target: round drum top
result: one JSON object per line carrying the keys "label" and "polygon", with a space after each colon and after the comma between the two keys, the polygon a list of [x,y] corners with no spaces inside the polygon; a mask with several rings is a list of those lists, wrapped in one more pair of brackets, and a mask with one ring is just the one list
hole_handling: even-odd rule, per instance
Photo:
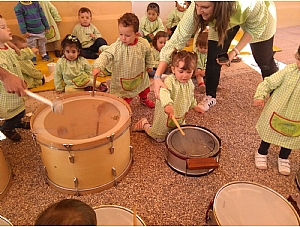
{"label": "round drum top", "polygon": [[224,225],[253,226],[257,225],[261,226],[270,225],[274,226],[281,225],[279,226],[299,225],[299,216],[289,202],[278,193],[264,186],[249,182],[232,182],[222,187],[215,196],[213,210],[216,220],[219,225]]}

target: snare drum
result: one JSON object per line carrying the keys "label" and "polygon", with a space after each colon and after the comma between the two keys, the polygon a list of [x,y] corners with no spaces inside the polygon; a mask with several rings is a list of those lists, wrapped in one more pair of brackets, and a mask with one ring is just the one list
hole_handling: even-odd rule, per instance
{"label": "snare drum", "polygon": [[7,219],[1,216],[0,217],[0,226],[13,226],[13,224]]}
{"label": "snare drum", "polygon": [[283,226],[300,225],[300,220],[298,214],[292,206],[283,196],[267,187],[250,182],[233,182],[223,186],[217,193],[212,204],[207,213],[206,220],[209,225],[250,226],[264,226],[268,225],[275,226]]}
{"label": "snare drum", "polygon": [[[169,166],[176,171],[183,174],[187,175],[196,176],[206,174],[214,170],[218,165],[219,155],[221,148],[221,141],[214,133],[207,129],[203,127],[191,125],[182,125],[181,127],[185,134],[185,137],[181,134],[178,128],[175,128],[168,133],[165,141],[167,149],[166,154],[166,160]],[[197,164],[193,166],[189,163],[194,163]]]}
{"label": "snare drum", "polygon": [[62,192],[73,194],[80,194],[100,191],[117,184],[127,173],[132,162],[132,149],[130,145],[131,110],[126,101],[114,95],[100,92],[96,92],[93,97],[90,92],[77,92],[79,93],[67,94],[60,98],[63,103],[63,112],[59,114],[54,113],[49,106],[43,105],[36,112],[31,119],[31,127],[34,137],[41,146],[41,157],[45,170],[47,180],[50,185]]}
{"label": "snare drum", "polygon": [[0,147],[0,199],[2,199],[4,197],[8,190],[12,182],[12,172],[10,166],[6,160],[4,155]]}
{"label": "snare drum", "polygon": [[[112,205],[103,205],[101,206],[95,207],[94,209],[96,213],[97,221],[97,225],[100,226],[132,226],[133,224],[133,211],[124,207],[120,206]],[[145,224],[143,220],[137,215],[136,216],[137,226],[145,226]]]}

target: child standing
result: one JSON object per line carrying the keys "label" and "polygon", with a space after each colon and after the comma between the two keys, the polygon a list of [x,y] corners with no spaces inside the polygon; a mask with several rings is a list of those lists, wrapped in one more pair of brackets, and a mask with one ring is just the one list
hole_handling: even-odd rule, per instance
{"label": "child standing", "polygon": [[[255,155],[255,164],[258,169],[267,169],[267,155],[270,144],[274,144],[281,147],[278,159],[278,167],[279,173],[286,175],[290,175],[290,166],[288,158],[292,149],[300,149],[300,138],[299,140],[300,132],[300,88],[299,84],[300,80],[300,45],[295,56],[296,60],[296,63],[288,65],[283,69],[275,73],[268,77],[265,77],[263,82],[258,85],[254,98],[254,106],[260,106],[264,107],[260,117],[257,123],[256,128],[262,140],[259,148]],[[264,101],[272,91],[272,94],[265,105]]]}
{"label": "child standing", "polygon": [[[27,42],[29,48],[35,48],[37,45],[43,61],[54,61],[46,54],[46,44],[47,40],[45,36],[45,32],[48,33],[50,28],[48,22],[42,9],[38,2],[24,1],[20,1],[14,8],[20,30]],[[36,59],[36,55],[32,60],[34,64],[37,64]]]}
{"label": "child standing", "polygon": [[147,7],[147,15],[146,15],[141,18],[140,27],[141,36],[147,39],[150,44],[152,41],[152,40],[157,33],[157,32],[166,30],[161,19],[159,16],[160,14],[160,9],[158,4],[156,3],[150,3]]}
{"label": "child standing", "polygon": [[154,108],[154,103],[148,98],[148,94],[150,91],[150,83],[148,73],[148,71],[152,71],[153,65],[153,60],[150,45],[147,41],[139,36],[139,19],[134,13],[126,13],[118,19],[119,37],[115,43],[111,44],[109,48],[100,54],[99,58],[94,61],[93,66],[93,76],[97,75],[104,70],[106,66],[112,63],[112,71],[110,87],[110,93],[114,94],[125,99],[129,103],[138,94],[140,98],[140,102],[150,108]]}
{"label": "child standing", "polygon": [[99,48],[103,45],[107,45],[106,41],[102,36],[98,29],[91,23],[92,17],[92,13],[89,8],[83,7],[79,9],[78,14],[79,23],[73,28],[72,34],[78,37],[81,43],[83,49],[81,51],[81,55],[86,58],[91,59],[95,59],[100,55],[96,54],[99,52]]}
{"label": "child standing", "polygon": [[194,85],[191,79],[197,65],[197,56],[195,53],[184,51],[186,50],[178,51],[175,50],[171,56],[171,67],[173,74],[169,75],[164,81],[167,87],[168,88],[160,88],[160,100],[156,100],[155,110],[154,114],[153,125],[151,126],[146,118],[143,118],[136,123],[133,127],[133,131],[144,131],[151,137],[158,142],[163,142],[168,132],[177,126],[175,124],[172,120],[172,116],[174,116],[180,125],[185,124],[185,116],[190,109],[193,109],[198,112],[203,113],[200,107],[197,106],[197,102],[194,96]]}
{"label": "child standing", "polygon": [[20,49],[20,56],[17,55],[17,59],[19,60],[19,65],[20,63],[22,73],[25,80],[28,88],[34,88],[42,85],[45,81],[42,73],[40,70],[36,69],[32,61],[31,60],[34,56],[38,54],[39,50],[36,48],[31,48],[27,47],[27,43],[26,42],[23,38],[19,36],[14,35],[12,36],[12,40],[11,42],[16,45],[16,47]]}
{"label": "child standing", "polygon": [[60,52],[58,42],[60,39],[60,33],[58,28],[59,24],[60,26],[61,18],[57,9],[51,2],[47,1],[39,1],[39,3],[42,8],[45,15],[50,26],[50,30],[49,33],[46,33],[47,43],[50,43],[52,46],[56,57],[60,57]]}
{"label": "child standing", "polygon": [[[0,82],[0,118],[5,119],[3,124],[0,129],[3,134],[8,138],[14,141],[20,141],[21,137],[19,133],[14,128],[19,128],[30,129],[30,123],[21,121],[25,114],[25,106],[24,99],[16,94],[12,93],[7,93],[2,82]],[[0,14],[0,67],[15,75],[16,77],[23,78],[19,63],[16,57],[15,51],[9,47],[6,43],[7,41],[12,40],[12,35],[6,23],[5,18],[4,20]]]}
{"label": "child standing", "polygon": [[[56,92],[61,94],[64,90],[66,93],[70,93],[80,91],[84,91],[86,87],[93,85],[92,68],[90,64],[84,57],[80,56],[81,46],[79,39],[75,36],[71,34],[67,34],[61,44],[62,48],[63,56],[57,60],[54,76],[54,83]],[[102,87],[100,82],[96,81],[96,85],[97,89]]]}

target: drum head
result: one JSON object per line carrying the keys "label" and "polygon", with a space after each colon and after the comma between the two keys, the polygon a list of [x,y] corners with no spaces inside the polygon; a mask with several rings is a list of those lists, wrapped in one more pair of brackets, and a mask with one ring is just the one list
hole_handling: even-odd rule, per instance
{"label": "drum head", "polygon": [[181,157],[182,159],[189,158],[196,158],[215,157],[219,153],[220,147],[220,139],[210,131],[202,127],[188,125],[184,125],[180,127],[185,133],[185,137],[181,134],[178,128],[176,128],[169,132],[168,136],[167,134],[166,144],[168,148],[171,152],[175,153],[175,155]]}
{"label": "drum head", "polygon": [[[133,212],[130,210],[124,207],[111,205],[105,205],[94,208],[97,218],[97,225],[100,226],[132,226],[133,224]],[[137,225],[140,226],[145,226],[145,224],[141,218],[137,215]]]}
{"label": "drum head", "polygon": [[264,186],[262,186],[249,182],[233,182],[222,187],[216,195],[214,202],[213,209],[214,215],[218,224],[223,225],[254,226],[258,225],[262,226],[271,225],[275,226],[279,225],[282,226],[299,225],[299,216],[291,205],[286,199],[276,192]]}

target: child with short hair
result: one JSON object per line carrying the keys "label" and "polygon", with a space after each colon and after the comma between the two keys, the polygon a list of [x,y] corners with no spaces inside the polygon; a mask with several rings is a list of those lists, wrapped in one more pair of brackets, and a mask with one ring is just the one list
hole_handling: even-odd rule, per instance
{"label": "child with short hair", "polygon": [[[23,34],[26,39],[29,48],[34,48],[38,46],[39,51],[43,61],[47,61],[52,62],[53,60],[46,52],[46,44],[47,40],[44,33],[48,33],[50,28],[48,22],[42,9],[38,2],[26,1],[19,1],[17,5],[14,8],[15,13],[21,33]],[[32,60],[34,64],[37,64],[36,55]]]}
{"label": "child with short hair", "polygon": [[[254,106],[260,106],[264,108],[256,125],[256,129],[262,140],[259,149],[255,153],[255,164],[258,169],[267,169],[267,156],[270,143],[281,147],[278,159],[278,169],[280,174],[286,175],[290,175],[290,166],[288,158],[293,148],[295,150],[300,149],[300,97],[300,88],[299,84],[300,78],[300,45],[295,55],[296,63],[288,65],[283,69],[263,79],[265,80],[258,85],[254,98]],[[272,94],[265,104],[266,99],[271,92]]]}
{"label": "child with short hair", "polygon": [[150,44],[152,41],[152,40],[157,33],[157,32],[166,30],[161,19],[159,16],[160,14],[160,9],[158,4],[156,3],[149,3],[147,7],[147,15],[146,15],[141,18],[140,24],[140,28],[141,36],[147,39]]}
{"label": "child with short hair", "polygon": [[61,52],[60,54],[59,42],[57,42],[61,39],[60,34],[58,27],[59,26],[61,21],[61,17],[56,7],[49,1],[39,1],[39,3],[42,8],[45,15],[50,26],[50,28],[49,33],[46,33],[47,43],[51,44],[52,46],[56,57],[60,57]]}
{"label": "child with short hair", "polygon": [[160,100],[156,100],[155,110],[154,114],[153,125],[151,126],[146,118],[140,119],[133,127],[133,131],[144,131],[152,138],[158,142],[164,142],[167,133],[176,127],[176,126],[172,119],[173,115],[180,125],[184,125],[186,115],[191,108],[200,113],[204,113],[197,104],[197,102],[194,96],[194,85],[191,79],[196,69],[197,63],[197,54],[183,50],[179,51],[175,50],[171,56],[171,67],[173,74],[169,75],[164,81],[164,82],[168,88],[160,88]]}
{"label": "child with short hair", "polygon": [[49,225],[58,226],[97,226],[97,217],[95,212],[93,208],[87,204],[82,201],[75,199],[64,199],[60,201],[52,204],[47,208],[39,214],[37,219],[35,222],[35,226],[51,226]]}
{"label": "child with short hair", "polygon": [[34,64],[31,60],[34,56],[38,54],[39,50],[36,48],[31,48],[27,47],[26,41],[21,37],[13,34],[11,42],[15,45],[20,49],[20,56],[17,55],[17,59],[19,60],[19,65],[20,63],[22,73],[25,80],[28,88],[34,88],[42,85],[46,82],[41,71],[35,68]]}
{"label": "child with short hair", "polygon": [[105,39],[104,39],[99,31],[96,26],[91,23],[92,19],[92,13],[90,9],[85,7],[83,7],[79,9],[78,14],[79,23],[73,28],[72,34],[78,37],[82,46],[81,55],[86,58],[91,59],[95,59],[100,55],[96,54],[99,52],[99,48],[103,45],[107,45],[107,43]]}
{"label": "child with short hair", "polygon": [[[21,137],[19,133],[15,129],[17,128],[30,129],[30,123],[21,121],[25,114],[25,104],[24,99],[16,94],[6,92],[5,88],[2,82],[0,82],[0,118],[5,120],[1,128],[0,126],[1,132],[8,138],[14,141],[20,141]],[[13,74],[23,80],[23,76],[21,70],[21,68],[17,59],[15,51],[6,44],[6,42],[12,40],[12,35],[6,23],[6,21],[0,14],[0,67],[4,69]]]}
{"label": "child with short hair", "polygon": [[153,57],[152,57],[150,44],[146,40],[139,36],[139,19],[134,13],[126,13],[118,19],[119,38],[106,50],[100,54],[98,59],[95,60],[93,64],[93,76],[97,75],[104,70],[107,65],[112,64],[112,71],[110,87],[110,93],[111,93],[123,98],[129,104],[137,94],[140,98],[140,102],[150,108],[154,108],[154,103],[148,98],[148,94],[150,91],[150,82],[148,74],[148,71],[152,71],[153,65]]}
{"label": "child with short hair", "polygon": [[[93,85],[94,78],[92,76],[92,67],[90,63],[85,58],[80,55],[81,45],[79,39],[75,36],[71,34],[67,34],[61,44],[63,53],[62,57],[58,59],[55,70],[54,75],[54,83],[56,92],[61,94],[64,90],[67,94],[68,93],[83,91],[87,88]],[[96,81],[96,90],[101,91],[106,91],[107,89],[105,85],[100,83],[101,82]]]}

